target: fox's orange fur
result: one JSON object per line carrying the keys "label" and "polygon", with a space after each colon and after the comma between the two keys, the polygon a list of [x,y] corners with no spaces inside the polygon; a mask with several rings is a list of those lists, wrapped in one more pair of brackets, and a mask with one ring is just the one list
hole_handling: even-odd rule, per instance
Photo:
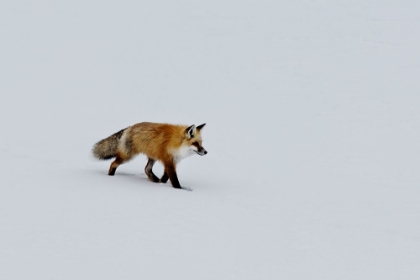
{"label": "fox's orange fur", "polygon": [[[200,155],[204,155],[208,152],[203,148],[202,143],[201,130],[205,124],[198,126],[193,125],[189,126],[158,123],[142,122],[129,127],[118,132],[96,143],[93,149],[94,156],[99,159],[107,159],[116,158],[111,164],[109,170],[108,175],[114,175],[118,166],[128,161],[138,154],[142,153],[146,155],[149,159],[145,169],[146,174],[151,181],[166,183],[169,177],[174,188],[181,188],[176,173],[176,164],[182,159],[191,154],[196,153]],[[165,171],[161,179],[160,179],[153,173],[152,168],[157,159],[163,163]]]}

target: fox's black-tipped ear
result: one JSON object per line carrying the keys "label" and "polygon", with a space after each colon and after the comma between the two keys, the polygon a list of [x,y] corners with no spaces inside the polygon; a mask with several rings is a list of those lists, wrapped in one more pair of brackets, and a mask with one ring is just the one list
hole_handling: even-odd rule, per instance
{"label": "fox's black-tipped ear", "polygon": [[195,136],[196,132],[196,126],[194,125],[189,126],[186,130],[186,134],[187,138],[193,138]]}
{"label": "fox's black-tipped ear", "polygon": [[205,123],[203,124],[202,124],[196,127],[197,130],[199,131],[207,124]]}

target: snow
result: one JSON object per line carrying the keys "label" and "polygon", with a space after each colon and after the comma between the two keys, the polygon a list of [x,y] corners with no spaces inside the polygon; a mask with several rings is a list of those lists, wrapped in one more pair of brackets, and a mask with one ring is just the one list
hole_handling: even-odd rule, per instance
{"label": "snow", "polygon": [[[1,185],[0,192],[0,279],[343,279],[420,279],[420,172],[420,110],[419,3],[414,1],[285,1],[167,1],[36,1],[14,0],[0,3],[0,32],[1,36],[0,67]],[[142,121],[180,123],[185,125],[208,123],[203,130],[204,146],[209,153],[205,157],[193,156],[180,163],[178,173],[181,184],[194,190],[189,192],[150,182],[144,172],[146,158],[141,156],[119,168],[114,177],[106,176],[110,163],[93,160],[90,150],[94,143],[128,126]],[[160,176],[163,170],[161,165],[155,165],[155,173]]]}

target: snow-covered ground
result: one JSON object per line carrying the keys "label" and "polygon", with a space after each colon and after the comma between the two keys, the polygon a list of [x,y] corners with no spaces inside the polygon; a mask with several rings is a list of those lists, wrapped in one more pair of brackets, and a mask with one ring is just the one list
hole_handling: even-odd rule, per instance
{"label": "snow-covered ground", "polygon": [[[420,35],[419,1],[392,1],[242,1],[226,0],[204,1],[98,1],[33,1],[13,0],[0,3],[0,125],[1,129],[0,146],[0,279],[210,279],[420,279]],[[147,159],[142,156],[119,168],[114,178],[106,175],[110,163],[93,160],[90,150],[94,143],[127,126],[142,121],[194,124],[208,123],[202,133],[208,156],[187,158],[178,167],[180,183],[194,190],[189,192],[149,182],[143,170]],[[156,166],[156,174],[162,174],[162,166]]]}

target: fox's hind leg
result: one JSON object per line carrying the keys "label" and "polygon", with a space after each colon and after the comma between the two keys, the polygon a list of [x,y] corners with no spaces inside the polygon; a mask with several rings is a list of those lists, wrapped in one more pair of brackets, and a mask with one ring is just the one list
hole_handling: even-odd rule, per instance
{"label": "fox's hind leg", "polygon": [[109,170],[108,175],[113,176],[115,173],[118,166],[122,164],[128,160],[128,158],[123,157],[119,154],[117,154],[116,158],[111,164]]}
{"label": "fox's hind leg", "polygon": [[160,181],[158,177],[153,173],[152,169],[154,164],[155,164],[156,160],[151,158],[148,158],[148,162],[145,168],[145,172],[149,179],[153,182],[158,182]]}

